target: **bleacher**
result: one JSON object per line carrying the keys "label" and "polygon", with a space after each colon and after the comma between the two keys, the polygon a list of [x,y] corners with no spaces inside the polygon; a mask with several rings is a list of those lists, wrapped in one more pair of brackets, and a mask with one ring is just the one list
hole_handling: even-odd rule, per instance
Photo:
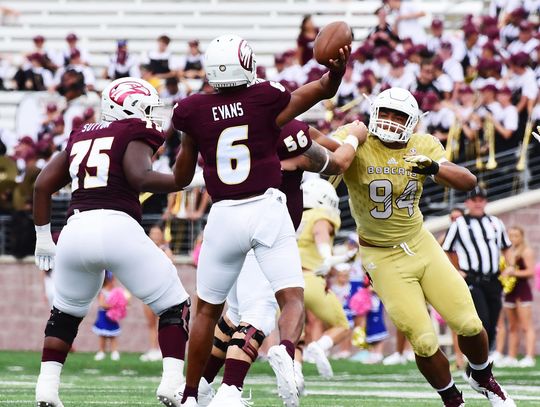
{"label": "bleacher", "polygon": [[[15,66],[23,62],[24,55],[33,48],[32,39],[37,34],[45,35],[47,48],[57,50],[64,48],[66,33],[75,32],[80,39],[80,46],[86,48],[91,54],[91,63],[97,78],[101,78],[110,54],[114,53],[117,39],[128,38],[130,52],[138,54],[153,49],[157,36],[167,34],[172,38],[171,49],[179,56],[186,52],[188,39],[199,38],[203,51],[211,39],[226,32],[235,32],[248,40],[254,49],[259,65],[272,66],[274,54],[295,47],[301,19],[304,14],[313,14],[315,23],[321,27],[334,20],[345,20],[352,26],[357,43],[364,39],[369,28],[376,24],[377,18],[373,13],[381,4],[380,0],[354,1],[292,0],[233,0],[172,1],[136,0],[95,1],[75,0],[18,0],[3,4],[20,12],[18,17],[6,17],[0,33],[0,55],[10,58]],[[449,29],[455,29],[465,14],[479,14],[483,7],[483,1],[447,1],[423,0],[423,7],[428,14],[425,19],[426,27],[433,16],[444,17]],[[15,130],[16,106],[24,96],[24,92],[0,92],[0,127]],[[98,80],[97,89],[102,89],[107,81]]]}

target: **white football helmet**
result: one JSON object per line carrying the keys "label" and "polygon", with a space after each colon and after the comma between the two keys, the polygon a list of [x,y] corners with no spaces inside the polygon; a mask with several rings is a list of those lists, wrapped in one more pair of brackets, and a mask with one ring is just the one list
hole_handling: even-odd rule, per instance
{"label": "white football helmet", "polygon": [[157,91],[150,83],[142,79],[131,77],[125,77],[113,81],[102,91],[101,112],[101,119],[108,122],[132,118],[139,118],[145,120],[149,120],[155,124],[158,128],[162,127],[164,121],[170,118],[171,109],[166,108]]}
{"label": "white football helmet", "polygon": [[339,199],[335,189],[330,182],[320,178],[311,178],[302,183],[301,187],[303,192],[303,204],[304,208],[311,208],[322,207],[334,210],[338,210]]}
{"label": "white football helmet", "polygon": [[238,36],[233,34],[228,34],[215,38],[209,45],[205,54],[205,65],[206,74],[209,84],[215,88],[232,87],[251,84],[256,79],[256,65],[255,56],[249,44],[245,40]]}
{"label": "white football helmet", "polygon": [[[415,98],[408,90],[402,88],[394,87],[380,93],[372,104],[368,129],[371,133],[377,136],[381,141],[390,143],[395,142],[406,143],[411,137],[419,119],[420,115],[418,104]],[[381,108],[385,108],[399,111],[408,115],[408,119],[404,125],[398,123],[390,120],[380,119],[379,114]]]}

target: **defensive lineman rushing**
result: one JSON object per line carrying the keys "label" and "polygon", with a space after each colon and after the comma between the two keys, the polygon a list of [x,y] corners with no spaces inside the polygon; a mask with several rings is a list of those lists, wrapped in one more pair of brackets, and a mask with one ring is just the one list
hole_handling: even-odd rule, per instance
{"label": "defensive lineman rushing", "polygon": [[[54,281],[56,292],[52,309],[45,331],[41,368],[36,387],[36,400],[38,407],[62,407],[58,392],[61,370],[82,320],[102,285],[105,269],[110,270],[128,290],[150,307],[159,317],[159,330],[158,337],[163,357],[163,376],[157,391],[158,398],[165,404],[174,398],[174,392],[183,381],[183,368],[189,321],[189,297],[178,277],[176,269],[165,253],[156,246],[140,226],[141,208],[138,197],[140,191],[169,192],[178,190],[173,176],[152,171],[151,157],[164,140],[160,127],[164,118],[163,105],[155,89],[147,81],[129,77],[113,81],[102,93],[102,121],[84,126],[71,134],[66,149],[57,155],[41,172],[35,184],[34,195],[34,218],[37,236],[35,255],[39,269],[46,270],[54,267]],[[55,248],[50,231],[51,195],[71,181],[72,196],[67,221]]]}
{"label": "defensive lineman rushing", "polygon": [[418,367],[427,380],[439,393],[446,407],[459,407],[465,404],[451,377],[448,361],[438,346],[437,339],[426,305],[426,301],[432,305],[458,335],[460,348],[469,360],[469,380],[471,387],[488,398],[492,406],[516,406],[513,401],[494,379],[488,357],[487,335],[477,314],[467,285],[450,262],[435,239],[424,227],[418,204],[426,177],[431,175],[436,182],[461,190],[471,190],[476,184],[476,179],[469,171],[445,160],[445,152],[440,143],[431,135],[413,133],[419,117],[418,103],[406,89],[391,88],[378,94],[371,108],[368,138],[343,176],[350,194],[351,209],[357,225],[364,268],[369,275],[375,290],[383,302],[388,313],[398,329],[405,333],[413,347]]}
{"label": "defensive lineman rushing", "polygon": [[[294,349],[303,325],[303,282],[293,226],[287,210],[284,194],[277,189],[281,182],[281,169],[276,147],[281,127],[320,100],[333,96],[339,86],[351,48],[341,49],[339,59],[331,62],[330,72],[317,81],[304,85],[291,95],[281,85],[271,82],[254,83],[256,69],[255,58],[248,42],[235,35],[225,35],[215,39],[209,44],[205,56],[205,66],[209,83],[219,91],[211,95],[193,95],[181,101],[174,110],[173,123],[175,128],[184,132],[181,149],[174,168],[177,183],[182,187],[191,181],[199,151],[204,161],[203,172],[207,189],[214,202],[208,218],[197,273],[197,290],[198,300],[192,333],[182,405],[195,407],[199,382],[211,351],[214,328],[221,314],[226,297],[237,278],[247,253],[252,249],[263,272],[270,283],[282,312],[279,321],[281,344],[271,349],[287,380],[282,383],[282,391],[297,399],[297,392],[293,370]],[[239,364],[234,369],[247,369]]]}
{"label": "defensive lineman rushing", "polygon": [[[237,281],[227,297],[228,308],[225,316],[221,317],[215,329],[214,345],[199,386],[199,406],[204,407],[211,402],[210,406],[243,406],[240,396],[244,378],[250,365],[255,359],[263,338],[275,328],[275,317],[278,307],[271,287],[260,268],[252,251],[247,256]],[[284,168],[280,190],[286,195],[288,210],[295,229],[299,226],[302,217],[303,201],[303,192],[300,188],[303,171],[321,172],[329,175],[343,172],[351,164],[358,143],[365,141],[367,130],[363,123],[357,122],[347,125],[347,133],[352,136],[341,146],[301,121],[293,120],[281,129],[277,152]],[[209,386],[225,363],[223,382],[212,401],[213,389]],[[302,372],[297,370],[298,365],[295,360],[296,380],[299,389],[303,388]],[[286,405],[294,405],[295,398],[291,399],[288,394],[280,393]],[[275,359],[270,358],[270,364],[275,368],[280,382],[280,368],[274,364]],[[318,144],[321,143],[336,151],[331,153]],[[236,364],[240,364],[247,369],[235,369]]]}

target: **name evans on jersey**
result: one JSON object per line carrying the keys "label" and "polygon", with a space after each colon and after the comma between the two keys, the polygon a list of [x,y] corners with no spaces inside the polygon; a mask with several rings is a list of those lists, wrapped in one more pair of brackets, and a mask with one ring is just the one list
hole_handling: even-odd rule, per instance
{"label": "name evans on jersey", "polygon": [[216,121],[233,118],[236,117],[240,117],[244,115],[244,112],[242,106],[242,102],[235,102],[237,103],[225,104],[227,105],[216,106],[212,107],[213,118],[215,122]]}

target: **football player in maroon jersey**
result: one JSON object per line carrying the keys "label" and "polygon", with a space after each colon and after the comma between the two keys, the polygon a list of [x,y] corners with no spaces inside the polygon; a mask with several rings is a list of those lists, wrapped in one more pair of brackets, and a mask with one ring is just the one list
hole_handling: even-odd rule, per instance
{"label": "football player in maroon jersey", "polygon": [[[174,392],[183,382],[183,368],[189,321],[189,297],[178,277],[176,268],[170,260],[151,240],[140,225],[141,215],[139,193],[143,191],[168,193],[179,189],[173,176],[152,171],[151,157],[165,139],[160,127],[166,113],[157,92],[148,82],[135,78],[122,78],[113,82],[102,92],[102,122],[87,124],[71,133],[66,149],[55,156],[41,172],[35,183],[33,213],[37,237],[35,255],[37,264],[42,271],[54,268],[56,296],[45,331],[41,368],[36,387],[36,400],[39,407],[62,407],[58,392],[61,371],[80,324],[102,285],[105,269],[111,271],[128,290],[150,307],[159,317],[159,342],[163,357],[163,376],[157,391],[158,398],[165,404],[174,399]],[[51,195],[70,182],[72,193],[67,222],[60,235],[57,246],[52,241],[50,229]]]}
{"label": "football player in maroon jersey", "polygon": [[[288,405],[298,405],[298,397],[293,368],[294,349],[303,327],[303,280],[294,230],[286,205],[286,197],[278,189],[281,183],[281,168],[276,149],[281,127],[319,101],[333,96],[339,86],[350,52],[350,47],[341,48],[339,59],[330,61],[330,72],[290,94],[279,84],[272,82],[255,83],[256,64],[252,50],[246,41],[235,35],[225,35],[215,39],[209,44],[205,57],[205,67],[209,83],[218,91],[213,95],[193,95],[179,102],[174,111],[173,124],[176,129],[184,132],[181,149],[174,168],[175,177],[179,186],[186,186],[192,180],[198,153],[202,155],[204,162],[203,172],[207,189],[214,202],[206,226],[197,273],[197,310],[193,326],[194,340],[190,344],[186,380],[182,401],[184,406],[196,406],[197,388],[212,347],[213,329],[221,314],[226,297],[237,278],[248,251],[252,249],[263,272],[270,283],[282,312],[278,322],[281,340],[280,345],[271,348],[269,354],[281,371],[278,376],[280,392],[288,398]],[[247,371],[249,364],[236,363],[234,369]]]}
{"label": "football player in maroon jersey", "polygon": [[[261,270],[252,251],[247,256],[237,281],[227,296],[227,313],[219,319],[214,332],[214,342],[211,354],[199,386],[198,403],[201,407],[211,406],[236,405],[229,394],[239,393],[231,385],[241,389],[245,377],[242,370],[231,369],[231,358],[250,364],[255,360],[259,348],[265,337],[274,329],[276,313],[278,307],[271,287]],[[356,121],[346,126],[350,139],[341,146],[336,141],[326,137],[316,129],[299,120],[293,120],[281,129],[277,151],[283,168],[280,190],[286,194],[287,205],[295,230],[300,225],[303,209],[303,195],[300,187],[304,171],[319,172],[329,175],[341,173],[348,168],[354,158],[357,143],[362,144],[367,134],[367,128],[363,123]],[[225,368],[222,384],[216,395],[210,385],[224,364]],[[303,378],[296,373],[297,386],[301,389],[303,385]],[[319,143],[328,147],[333,153],[322,147]]]}

